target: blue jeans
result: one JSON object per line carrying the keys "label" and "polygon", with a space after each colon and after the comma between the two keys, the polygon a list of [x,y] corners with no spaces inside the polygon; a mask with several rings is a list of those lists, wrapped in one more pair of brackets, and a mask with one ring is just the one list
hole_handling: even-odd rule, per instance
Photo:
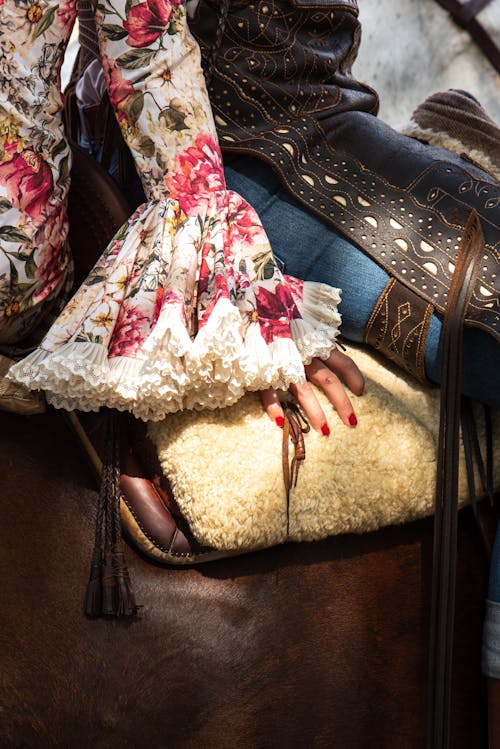
{"label": "blue jeans", "polygon": [[[271,168],[264,163],[246,156],[235,156],[225,160],[227,186],[242,195],[256,210],[266,230],[272,247],[285,272],[304,280],[321,281],[342,288],[342,334],[346,339],[356,342],[362,341],[365,327],[373,307],[389,278],[382,268],[323,221],[307,211],[288,194]],[[476,328],[467,327],[464,334],[463,392],[472,398],[500,409],[500,349],[491,336]],[[485,675],[500,679],[500,529],[497,535],[492,563],[484,633],[483,668]],[[436,384],[440,381],[441,359],[440,344],[442,321],[438,315],[433,315],[426,344],[424,363],[427,377]]]}

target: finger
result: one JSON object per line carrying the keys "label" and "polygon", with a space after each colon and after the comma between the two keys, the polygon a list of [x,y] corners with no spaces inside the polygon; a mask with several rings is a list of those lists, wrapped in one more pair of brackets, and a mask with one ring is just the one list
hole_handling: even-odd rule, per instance
{"label": "finger", "polygon": [[328,436],[330,432],[327,421],[327,417],[318,401],[310,384],[306,382],[307,383],[295,385],[295,384],[290,385],[290,390],[296,399],[306,415],[312,427],[323,435]]}
{"label": "finger", "polygon": [[347,426],[354,427],[357,423],[357,418],[352,404],[341,381],[335,373],[321,361],[317,359],[313,359],[310,365],[306,366],[306,372],[309,380],[323,391],[336,410],[343,423]]}
{"label": "finger", "polygon": [[323,363],[331,370],[339,376],[352,393],[358,396],[362,395],[365,383],[364,377],[356,364],[349,356],[343,353],[338,349],[335,349]]}
{"label": "finger", "polygon": [[266,390],[260,391],[261,400],[266,411],[269,417],[281,428],[284,426],[284,413],[280,403],[276,389],[270,388]]}

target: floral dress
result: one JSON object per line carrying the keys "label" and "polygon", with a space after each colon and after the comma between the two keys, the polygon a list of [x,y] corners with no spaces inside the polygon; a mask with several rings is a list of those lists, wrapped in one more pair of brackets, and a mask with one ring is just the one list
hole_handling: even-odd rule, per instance
{"label": "floral dress", "polygon": [[[199,50],[188,29],[184,3],[180,0],[101,0],[95,5],[101,56],[110,99],[144,185],[147,200],[121,228],[78,291],[51,328],[37,350],[11,368],[9,375],[33,389],[44,389],[51,404],[68,409],[96,410],[103,405],[129,411],[142,419],[157,420],[181,408],[214,408],[232,404],[246,391],[271,387],[284,388],[305,380],[304,365],[314,357],[326,358],[334,347],[340,321],[337,309],[340,291],[320,283],[304,283],[281,274],[257,214],[239,195],[226,189],[222,161],[200,63]],[[65,264],[65,207],[70,159],[58,119],[57,52],[61,53],[76,15],[73,3],[36,3],[36,7],[20,0],[5,0],[0,7],[0,42],[5,48],[10,38],[13,49],[8,60],[0,60],[0,67],[13,65],[12,91],[17,76],[24,93],[28,78],[19,75],[21,67],[40,70],[35,82],[54,106],[36,112],[32,125],[8,129],[17,116],[16,104],[8,111],[3,160],[0,164],[0,189],[13,206],[0,219],[9,218],[13,231],[23,232],[23,222],[40,222],[39,234],[32,233],[31,245],[18,234],[17,262],[25,265],[19,279],[32,275],[41,290],[47,288],[40,253],[55,255],[58,269]],[[29,167],[41,176],[31,193],[20,188],[12,160]],[[9,244],[0,245],[14,268]],[[58,237],[57,251],[51,249],[50,236]],[[29,13],[36,15],[36,23],[29,22]]]}

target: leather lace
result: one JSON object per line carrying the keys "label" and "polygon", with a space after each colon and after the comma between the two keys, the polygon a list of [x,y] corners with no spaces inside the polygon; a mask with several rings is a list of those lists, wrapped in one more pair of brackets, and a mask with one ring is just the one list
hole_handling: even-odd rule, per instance
{"label": "leather lace", "polygon": [[[287,402],[282,404],[284,415],[283,437],[282,444],[282,456],[283,474],[286,493],[286,510],[287,536],[289,535],[290,517],[289,519],[290,503],[290,492],[297,484],[299,470],[306,457],[304,434],[310,431],[310,425],[306,417],[297,405],[292,402]],[[290,460],[289,450],[290,440],[293,446],[294,452],[292,459]]]}

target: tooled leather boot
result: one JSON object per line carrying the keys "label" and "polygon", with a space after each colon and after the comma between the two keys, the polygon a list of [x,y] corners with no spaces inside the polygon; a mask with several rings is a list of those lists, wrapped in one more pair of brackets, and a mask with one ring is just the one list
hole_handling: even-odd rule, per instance
{"label": "tooled leather boot", "polygon": [[480,215],[485,241],[485,261],[465,320],[498,338],[500,329],[497,280],[498,240],[500,229],[500,185],[491,175],[455,154],[398,133],[377,118],[377,94],[353,78],[350,71],[361,38],[356,0],[200,0],[190,26],[202,49],[213,110],[223,151],[252,155],[271,164],[294,197],[333,226],[385,268],[395,281],[390,291],[384,289],[384,303],[410,310],[407,335],[402,337],[400,351],[391,340],[382,341],[380,320],[374,327],[371,343],[414,375],[423,377],[423,353],[428,324],[434,308],[443,312],[460,239],[471,207]]}

